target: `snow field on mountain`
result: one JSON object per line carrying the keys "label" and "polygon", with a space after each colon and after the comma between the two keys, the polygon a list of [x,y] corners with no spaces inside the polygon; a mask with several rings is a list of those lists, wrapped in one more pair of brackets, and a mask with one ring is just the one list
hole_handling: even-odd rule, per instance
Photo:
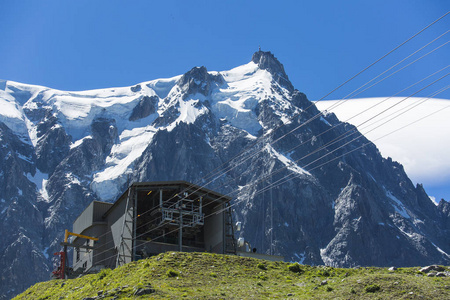
{"label": "snow field on mountain", "polygon": [[15,132],[19,133],[20,135],[24,135],[28,133],[28,131],[25,122],[25,118],[22,110],[15,101],[15,98],[8,93],[4,91],[0,90],[0,121],[6,124],[9,128]]}
{"label": "snow field on mountain", "polygon": [[[109,91],[104,94],[96,94],[96,98],[84,97],[80,94],[59,95],[51,97],[49,101],[52,106],[57,108],[58,114],[58,118],[62,123],[68,134],[72,136],[73,140],[77,140],[84,137],[88,134],[93,120],[99,117],[114,118],[119,131],[124,130],[127,126],[129,114],[136,105],[140,99],[140,96],[133,93],[125,92],[114,97],[108,97]],[[151,95],[156,95],[152,90],[146,91]]]}
{"label": "snow field on mountain", "polygon": [[166,78],[154,80],[141,84],[141,86],[144,85],[156,92],[157,95],[162,99],[166,97],[175,85],[177,81],[181,78],[182,75],[180,75],[170,78]]}
{"label": "snow field on mountain", "polygon": [[106,168],[103,170],[95,174],[91,186],[98,196],[103,200],[112,200],[120,191],[121,186],[126,182],[130,169],[129,169],[136,159],[140,157],[152,139],[156,131],[155,129],[150,126],[142,128],[136,128],[132,130],[126,130],[119,136],[120,142],[112,147],[111,153],[106,160]]}
{"label": "snow field on mountain", "polygon": [[[341,121],[345,121],[357,114],[377,104],[377,106],[358,116],[348,121],[357,127],[359,131],[376,144],[383,156],[392,158],[402,164],[413,182],[420,183],[430,186],[441,184],[450,181],[450,158],[448,154],[450,147],[450,100],[440,99],[429,99],[410,110],[405,112],[409,108],[423,101],[425,98],[409,98],[404,101],[405,97],[393,97],[388,99],[384,98],[372,98],[352,99],[330,111],[336,114]],[[318,109],[324,111],[339,100],[330,100],[328,101],[321,101],[316,104]],[[363,122],[394,105],[396,106],[365,124],[358,126]],[[432,113],[435,114],[389,135],[384,136]],[[399,118],[392,119],[397,114],[404,112]],[[374,128],[391,119],[393,120],[375,129]]]}
{"label": "snow field on mountain", "polygon": [[180,123],[178,122],[183,122],[187,124],[191,124],[194,123],[198,116],[199,116],[207,112],[207,108],[205,107],[197,108],[196,106],[201,101],[198,99],[194,99],[197,98],[204,98],[204,96],[202,95],[196,95],[191,99],[187,99],[184,101],[179,101],[179,109],[180,115],[174,123],[173,121],[173,125]]}
{"label": "snow field on mountain", "polygon": [[[246,64],[227,71],[220,72],[226,82],[226,86],[221,88],[215,93],[212,94],[213,104],[212,109],[214,114],[220,118],[225,119],[231,124],[236,127],[244,130],[255,136],[262,127],[253,110],[259,102],[270,97],[275,98],[278,103],[282,103],[284,109],[291,107],[287,100],[278,94],[272,91],[272,85],[273,79],[271,74],[265,70],[262,70],[253,62]],[[284,121],[289,122],[287,116],[281,116]]]}
{"label": "snow field on mountain", "polygon": [[44,201],[48,202],[49,198],[48,193],[46,189],[46,185],[48,180],[48,174],[44,173],[43,173],[37,169],[35,174],[33,177],[30,173],[25,174],[28,179],[36,185],[36,188]]}
{"label": "snow field on mountain", "polygon": [[[172,78],[160,79],[141,83],[139,92],[133,92],[130,87],[126,87],[92,90],[76,92],[61,91],[38,86],[27,85],[9,81],[7,83],[7,91],[0,91],[0,120],[5,121],[6,124],[15,131],[26,132],[25,117],[19,106],[24,104],[24,107],[35,108],[39,105],[47,106],[52,108],[68,134],[71,135],[74,142],[85,137],[89,134],[90,126],[93,120],[98,117],[115,118],[119,132],[130,128],[136,124],[129,125],[128,117],[132,110],[140,100],[142,96],[166,96],[181,76],[177,76]],[[27,103],[21,103],[21,99],[14,98],[10,93],[14,93],[14,89],[26,91],[33,95]],[[37,98],[38,93],[42,97]]]}
{"label": "snow field on mountain", "polygon": [[[270,84],[271,75],[259,69],[255,63],[251,62],[247,64],[221,73],[226,82],[226,86],[220,89],[215,93],[212,94],[213,104],[212,109],[214,114],[220,118],[225,119],[231,124],[236,127],[245,130],[254,136],[262,128],[251,109],[265,96],[261,95],[264,91],[264,85]],[[256,93],[259,98],[254,98]],[[269,83],[265,82],[269,79]]]}

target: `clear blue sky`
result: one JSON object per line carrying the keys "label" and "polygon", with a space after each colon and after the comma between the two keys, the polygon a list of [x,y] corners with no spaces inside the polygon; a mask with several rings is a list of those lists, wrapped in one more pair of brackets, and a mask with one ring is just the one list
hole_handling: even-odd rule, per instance
{"label": "clear blue sky", "polygon": [[[25,1],[3,1],[0,5],[0,78],[66,90],[79,90],[132,85],[139,82],[182,74],[195,66],[205,65],[208,70],[225,70],[248,62],[259,46],[274,53],[283,64],[294,86],[313,100],[320,98],[344,81],[383,55],[450,9],[450,0],[397,1],[226,1],[98,1],[85,0],[69,1]],[[360,96],[389,96],[450,61],[450,53],[448,45],[393,80]],[[403,57],[450,28],[450,16],[407,45],[377,68],[373,68],[367,75],[329,98],[339,98],[372,77],[392,63]],[[447,92],[441,97],[450,98]]]}
{"label": "clear blue sky", "polygon": [[[41,1],[4,1],[0,2],[0,79],[47,86],[63,90],[82,90],[132,85],[140,82],[182,74],[194,67],[203,65],[212,71],[226,70],[249,62],[253,53],[261,46],[262,50],[271,51],[282,63],[295,88],[307,94],[310,100],[317,100],[445,13],[450,10],[450,0],[326,1],[233,1],[192,1],[117,1],[113,0]],[[450,63],[450,43],[388,81],[364,93],[360,97],[389,96]],[[450,29],[449,15],[376,66],[327,98],[339,99],[418,48]],[[448,78],[418,95],[425,96],[450,82]],[[421,52],[418,57],[449,40],[449,34]],[[450,90],[438,96],[450,99]],[[407,91],[400,95],[409,95],[414,91]]]}

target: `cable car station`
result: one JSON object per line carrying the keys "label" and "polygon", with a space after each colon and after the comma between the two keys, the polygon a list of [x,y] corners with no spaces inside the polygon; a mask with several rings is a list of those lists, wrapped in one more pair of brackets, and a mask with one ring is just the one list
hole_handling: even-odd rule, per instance
{"label": "cable car station", "polygon": [[129,262],[168,251],[201,252],[210,252],[224,254],[236,254],[236,244],[229,205],[231,198],[199,186],[183,181],[168,181],[166,182],[145,182],[132,184],[114,204],[105,202],[93,201],[76,220],[73,225],[73,231],[79,235],[99,238],[96,242],[76,235],[70,246],[74,247],[73,262],[73,272],[95,272],[103,268],[114,268]]}

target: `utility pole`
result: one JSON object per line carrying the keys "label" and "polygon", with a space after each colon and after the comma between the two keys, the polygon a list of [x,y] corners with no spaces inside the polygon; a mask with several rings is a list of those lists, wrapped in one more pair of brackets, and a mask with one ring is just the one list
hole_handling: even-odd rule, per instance
{"label": "utility pole", "polygon": [[[266,237],[265,232],[266,224],[266,216],[265,195],[265,191],[264,193],[265,186],[265,182],[263,179],[262,184],[262,191],[263,189],[262,198],[262,230],[261,249],[261,253],[264,253],[264,240]],[[263,151],[266,145],[265,132],[265,123],[264,125],[265,117],[265,105],[263,100],[262,103],[262,115],[261,119],[262,123],[262,134],[263,146],[262,144],[263,149]],[[265,175],[264,152],[264,150],[262,158],[263,160],[263,165],[262,176],[264,179]]]}
{"label": "utility pole", "polygon": [[[274,231],[273,224],[273,192],[272,188],[274,187],[271,187],[270,192],[270,210],[271,218],[270,216],[271,221],[270,240],[271,240],[270,245],[270,255],[273,255],[273,229]],[[272,184],[272,176],[270,171],[270,178],[269,176],[270,182],[269,180],[269,185]]]}
{"label": "utility pole", "polygon": [[179,251],[182,252],[182,236],[183,220],[182,205],[181,201],[183,200],[179,200],[178,202],[179,216]]}

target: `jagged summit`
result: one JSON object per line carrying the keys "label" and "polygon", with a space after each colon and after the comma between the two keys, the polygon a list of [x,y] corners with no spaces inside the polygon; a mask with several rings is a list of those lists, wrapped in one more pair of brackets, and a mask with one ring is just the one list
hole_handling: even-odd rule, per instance
{"label": "jagged summit", "polygon": [[208,94],[210,90],[212,85],[221,85],[224,81],[220,74],[210,74],[204,66],[200,67],[195,67],[190,70],[183,75],[177,83],[182,89],[186,94],[191,94],[200,93],[204,95]]}
{"label": "jagged summit", "polygon": [[206,67],[202,66],[200,67],[194,67],[183,75],[178,82],[179,85],[183,85],[193,80],[201,81],[205,81],[208,79],[208,75],[209,75]]}
{"label": "jagged summit", "polygon": [[266,70],[271,73],[274,78],[278,83],[286,88],[292,92],[294,88],[285,72],[284,67],[273,54],[269,51],[264,51],[258,50],[260,51],[255,52],[252,57],[252,61],[258,65],[260,69]]}
{"label": "jagged summit", "polygon": [[264,51],[260,50],[256,52],[255,52],[252,57],[252,61],[257,64],[262,69],[268,70],[269,72],[274,73],[281,73],[287,77],[285,73],[284,67],[273,54],[269,51]]}
{"label": "jagged summit", "polygon": [[442,213],[444,215],[450,217],[450,202],[448,202],[443,199],[441,199],[439,203],[438,208]]}

